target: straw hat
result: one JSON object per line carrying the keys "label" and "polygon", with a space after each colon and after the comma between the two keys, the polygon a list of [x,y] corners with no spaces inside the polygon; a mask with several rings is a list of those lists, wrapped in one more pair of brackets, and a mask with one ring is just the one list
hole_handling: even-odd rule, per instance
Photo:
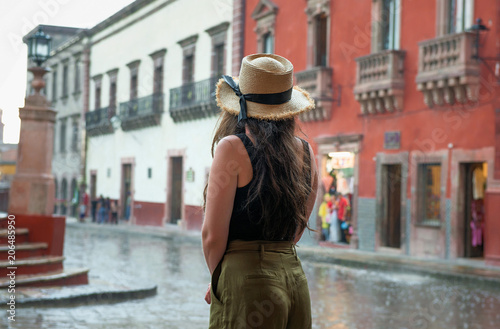
{"label": "straw hat", "polygon": [[239,78],[226,76],[219,80],[216,86],[216,95],[217,105],[223,110],[235,115],[238,115],[240,119],[245,118],[244,112],[246,107],[246,116],[259,119],[272,120],[281,120],[291,118],[301,113],[314,109],[315,105],[313,100],[307,92],[297,86],[293,86],[293,64],[285,58],[274,54],[253,54],[243,58]]}

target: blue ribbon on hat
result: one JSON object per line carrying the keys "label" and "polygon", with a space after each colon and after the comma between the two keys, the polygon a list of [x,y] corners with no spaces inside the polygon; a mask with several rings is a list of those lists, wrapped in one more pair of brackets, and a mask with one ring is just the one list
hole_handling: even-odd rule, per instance
{"label": "blue ribbon on hat", "polygon": [[247,111],[246,100],[251,101],[257,103],[271,105],[277,105],[282,104],[288,102],[291,98],[293,90],[293,87],[288,90],[279,93],[263,94],[242,94],[239,88],[239,85],[236,84],[232,77],[227,75],[222,75],[224,80],[231,88],[240,99],[239,101],[240,105],[240,111],[238,117],[238,123],[242,120],[247,119]]}

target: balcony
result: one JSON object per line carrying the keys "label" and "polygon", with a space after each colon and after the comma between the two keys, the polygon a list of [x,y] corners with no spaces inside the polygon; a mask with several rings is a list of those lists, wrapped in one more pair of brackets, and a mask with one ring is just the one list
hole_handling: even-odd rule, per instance
{"label": "balcony", "polygon": [[305,122],[330,120],[333,102],[332,80],[333,72],[332,68],[328,67],[313,67],[313,68],[303,71],[295,73],[297,85],[308,92],[314,98],[316,105],[315,109],[299,115],[301,121]]}
{"label": "balcony", "polygon": [[218,78],[214,77],[206,80],[186,84],[179,87],[170,89],[170,114],[174,122],[186,121],[209,117],[215,115],[219,112],[215,99],[215,89]]}
{"label": "balcony", "polygon": [[121,127],[123,131],[141,129],[146,127],[157,126],[161,124],[161,116],[163,112],[164,104],[164,94],[153,94],[148,96],[131,100],[127,102],[120,103],[120,111]]}
{"label": "balcony", "polygon": [[354,88],[355,99],[360,103],[362,114],[372,114],[399,111],[403,109],[404,79],[404,64],[405,52],[398,50],[387,50],[384,51],[356,58],[357,66],[356,84]]}
{"label": "balcony", "polygon": [[85,114],[86,126],[86,131],[88,136],[94,136],[112,133],[114,132],[110,119],[115,113],[114,109],[107,107],[103,108],[100,108]]}
{"label": "balcony", "polygon": [[477,101],[479,89],[479,63],[473,58],[474,54],[473,45],[476,36],[470,32],[464,32],[462,33],[447,35],[433,39],[424,41],[419,43],[419,65],[417,77],[416,76],[417,87],[424,95],[424,102],[430,107],[443,105],[444,103],[453,104],[457,102],[464,103],[468,101]]}

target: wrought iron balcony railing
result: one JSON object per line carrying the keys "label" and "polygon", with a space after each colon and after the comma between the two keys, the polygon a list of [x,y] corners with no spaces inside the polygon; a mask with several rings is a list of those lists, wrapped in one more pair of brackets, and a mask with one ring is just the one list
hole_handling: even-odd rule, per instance
{"label": "wrought iron balcony railing", "polygon": [[196,82],[185,84],[179,87],[170,89],[170,114],[174,122],[184,121],[213,116],[218,113],[218,110],[215,99],[215,87],[219,77],[212,77],[212,78]]}
{"label": "wrought iron balcony railing", "polygon": [[419,43],[419,64],[418,73],[416,79],[418,90],[422,91],[424,95],[424,101],[430,107],[435,105],[452,104],[459,102],[475,101],[478,97],[479,87],[479,62],[473,57],[475,56],[473,44],[475,41],[475,35],[471,32],[460,33],[447,35],[432,39],[423,41]]}
{"label": "wrought iron balcony railing", "polygon": [[124,102],[120,103],[120,112],[121,126],[124,131],[142,128],[161,124],[161,114],[163,113],[164,105],[164,94],[158,93]]}
{"label": "wrought iron balcony railing", "polygon": [[361,105],[361,111],[363,114],[398,110],[402,110],[403,105],[404,79],[404,64],[405,52],[400,50],[388,50],[356,58],[357,68],[356,84],[354,90],[355,98]]}
{"label": "wrought iron balcony railing", "polygon": [[106,108],[100,108],[85,114],[86,126],[87,136],[95,136],[104,134],[108,134],[113,132],[113,128],[110,119],[115,113],[114,108],[104,107]]}
{"label": "wrought iron balcony railing", "polygon": [[311,96],[315,99],[316,106],[314,110],[300,114],[300,119],[304,122],[315,121],[330,120],[333,101],[333,91],[332,80],[333,72],[331,67],[314,67],[295,74],[297,84],[302,88],[309,92]]}

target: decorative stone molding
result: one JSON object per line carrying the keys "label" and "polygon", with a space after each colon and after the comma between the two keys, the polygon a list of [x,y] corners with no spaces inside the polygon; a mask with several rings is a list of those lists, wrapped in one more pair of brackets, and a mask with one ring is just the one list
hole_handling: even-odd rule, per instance
{"label": "decorative stone molding", "polygon": [[206,32],[212,37],[218,34],[225,33],[227,32],[230,22],[224,22],[217,25],[206,30],[204,31]]}
{"label": "decorative stone molding", "polygon": [[258,52],[263,52],[263,40],[265,35],[270,34],[274,37],[275,33],[275,28],[276,16],[278,12],[278,6],[270,0],[260,0],[251,15],[251,16],[256,22],[256,27],[254,30],[257,36],[257,40],[258,46],[257,48]]}
{"label": "decorative stone molding", "polygon": [[479,90],[479,62],[472,58],[474,55],[473,50],[474,34],[469,32],[447,35],[433,39],[424,41],[419,43],[419,64],[418,73],[416,79],[417,87],[424,95],[424,101],[428,107],[433,107],[434,105],[455,104],[456,102],[465,103],[468,101],[477,101]]}
{"label": "decorative stone molding", "polygon": [[300,119],[304,122],[329,120],[331,117],[332,106],[333,102],[332,85],[332,80],[333,72],[332,68],[326,67],[315,67],[304,71],[298,72],[295,74],[297,85],[309,92],[312,98],[314,98],[316,107],[312,110],[299,115]]}
{"label": "decorative stone molding", "polygon": [[330,16],[330,0],[307,0],[307,7],[305,11],[308,16],[308,20],[310,20],[315,16],[323,13],[327,15],[328,16]]}
{"label": "decorative stone molding", "polygon": [[167,51],[166,47],[162,49],[158,50],[148,55],[152,58],[152,59],[154,63],[154,67],[157,67],[163,64],[164,57]]}
{"label": "decorative stone molding", "polygon": [[367,114],[401,111],[403,107],[404,81],[404,64],[405,52],[397,50],[387,50],[378,53],[356,58],[357,68],[356,84],[354,88],[355,99],[360,102],[362,114]]}
{"label": "decorative stone molding", "polygon": [[187,48],[187,47],[195,44],[198,38],[198,35],[196,34],[191,36],[190,36],[180,41],[178,41],[178,44],[183,48]]}

